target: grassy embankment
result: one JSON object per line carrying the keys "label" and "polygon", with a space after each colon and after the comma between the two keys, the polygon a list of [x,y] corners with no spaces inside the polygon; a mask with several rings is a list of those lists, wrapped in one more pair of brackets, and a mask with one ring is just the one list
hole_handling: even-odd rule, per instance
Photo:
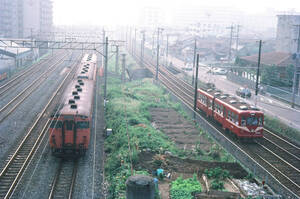
{"label": "grassy embankment", "polygon": [[[108,78],[108,89],[107,98],[109,102],[106,105],[106,115],[107,127],[113,129],[113,134],[106,139],[105,144],[105,149],[107,156],[105,167],[106,174],[106,178],[110,185],[109,190],[112,198],[125,198],[125,180],[132,174],[131,171],[132,166],[139,161],[138,154],[143,151],[151,151],[154,153],[163,154],[168,151],[177,156],[182,157],[191,157],[204,160],[233,161],[232,157],[223,150],[216,143],[209,153],[193,153],[176,148],[175,144],[162,132],[151,126],[151,116],[149,110],[152,107],[162,107],[175,109],[177,111],[183,113],[180,105],[171,102],[169,96],[165,90],[153,84],[152,79],[147,79],[139,81],[135,81],[122,84],[118,78]],[[147,175],[147,171],[142,170],[134,171],[133,169],[133,174],[143,173]],[[114,63],[112,60],[109,65],[110,71],[114,71]],[[127,61],[129,66],[135,67],[133,63]],[[204,132],[199,129],[199,134]],[[216,156],[216,153],[221,154]]]}

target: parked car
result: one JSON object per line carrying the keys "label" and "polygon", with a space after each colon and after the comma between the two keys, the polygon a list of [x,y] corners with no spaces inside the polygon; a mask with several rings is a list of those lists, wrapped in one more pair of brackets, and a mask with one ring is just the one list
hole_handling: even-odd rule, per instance
{"label": "parked car", "polygon": [[227,74],[227,70],[226,69],[218,68],[213,68],[212,71],[213,74],[218,75],[226,75]]}
{"label": "parked car", "polygon": [[248,97],[249,99],[251,96],[251,92],[249,88],[240,87],[240,89],[239,87],[237,91],[236,89],[236,93],[239,97],[240,96],[244,98]]}

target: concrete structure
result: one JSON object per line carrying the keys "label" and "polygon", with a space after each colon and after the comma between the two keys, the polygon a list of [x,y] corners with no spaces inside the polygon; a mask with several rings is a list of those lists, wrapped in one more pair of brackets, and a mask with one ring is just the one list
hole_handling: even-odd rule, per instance
{"label": "concrete structure", "polygon": [[[4,60],[8,60],[12,58],[13,59],[15,63],[15,67],[18,67],[24,65],[28,60],[32,60],[34,53],[32,49],[28,48],[22,48],[21,46],[14,42],[9,42],[1,41],[1,37],[0,39],[0,46],[1,44],[0,50],[0,54],[2,58],[5,57]],[[2,47],[5,46],[7,47]],[[12,46],[14,47],[9,47]]]}
{"label": "concrete structure", "polygon": [[22,1],[14,0],[0,0],[0,37],[13,37],[15,38],[20,36],[21,32],[21,24],[19,24],[19,16],[18,12],[21,10],[20,7]]}
{"label": "concrete structure", "polygon": [[0,37],[20,38],[24,38],[33,36],[40,32],[48,32],[52,30],[52,1],[50,0],[0,0]]}
{"label": "concrete structure", "polygon": [[295,53],[297,49],[297,45],[298,27],[295,25],[300,25],[300,15],[277,15],[278,19],[277,27],[276,44],[276,51],[281,52],[291,53]]}

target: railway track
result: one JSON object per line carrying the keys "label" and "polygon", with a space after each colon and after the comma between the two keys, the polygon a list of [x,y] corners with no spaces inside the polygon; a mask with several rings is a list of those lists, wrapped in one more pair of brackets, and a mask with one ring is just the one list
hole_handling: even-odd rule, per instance
{"label": "railway track", "polygon": [[72,68],[69,72],[65,77],[44,108],[34,122],[34,123],[20,143],[14,153],[9,156],[6,161],[5,165],[1,171],[0,176],[0,198],[9,198],[13,192],[16,186],[31,160],[45,137],[47,137],[47,130],[51,122],[46,113],[46,111],[52,110],[53,106],[52,102],[58,99],[62,93],[61,90],[67,85],[66,82],[70,80],[72,76],[76,71],[77,62],[75,63]]}
{"label": "railway track", "polygon": [[[264,129],[265,137],[254,144],[246,144],[240,143],[227,134],[220,128],[216,127],[220,133],[227,137],[233,142],[239,146],[252,158],[256,161],[264,168],[284,187],[296,196],[300,197],[300,172],[299,168],[300,164],[299,155],[300,155],[300,151],[299,147],[289,142],[283,138],[273,133],[266,129]],[[162,83],[175,95],[180,99],[192,109],[193,109],[194,93],[194,88],[190,85],[169,72],[163,67],[159,67],[159,78]],[[144,58],[145,64],[148,69],[155,75],[155,65],[150,61]],[[206,117],[202,117],[202,118],[211,123]],[[133,57],[139,61],[138,57],[134,55]]]}
{"label": "railway track", "polygon": [[65,198],[71,199],[72,197],[73,190],[75,183],[77,172],[78,165],[78,161],[76,160],[61,160],[60,162],[56,173],[52,184],[50,193],[48,197],[49,199],[53,199],[53,198],[57,199],[61,198],[62,199],[67,199]]}
{"label": "railway track", "polygon": [[[23,71],[10,79],[5,83],[1,85],[0,86],[0,97],[4,95],[11,89],[17,86],[21,81],[25,79],[31,74],[35,73],[40,70],[41,70],[43,65],[46,64],[50,63],[56,60],[52,59],[43,59],[43,60],[34,64],[30,67],[27,70]],[[57,53],[53,56],[59,55],[59,53]]]}
{"label": "railway track", "polygon": [[64,56],[57,60],[44,72],[36,79],[30,84],[22,91],[5,105],[0,109],[0,123],[4,121],[19,105],[33,93],[36,89],[40,87],[40,86],[50,75],[64,60],[67,55],[66,53]]}

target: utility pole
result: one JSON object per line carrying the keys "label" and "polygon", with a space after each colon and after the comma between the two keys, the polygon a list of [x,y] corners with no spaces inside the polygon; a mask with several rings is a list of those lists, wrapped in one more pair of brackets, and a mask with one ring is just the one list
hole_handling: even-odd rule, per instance
{"label": "utility pole", "polygon": [[293,88],[292,103],[291,107],[294,108],[295,104],[295,96],[297,92],[297,86],[298,88],[299,90],[299,87],[297,85],[298,77],[298,76],[300,73],[300,67],[299,63],[300,55],[300,25],[295,25],[298,27],[298,31],[297,46],[297,50],[295,54],[296,54],[295,59],[296,60],[295,63],[294,71],[293,84]]}
{"label": "utility pole", "polygon": [[233,31],[234,28],[232,24],[230,27],[228,27],[226,28],[231,30],[230,33],[230,39],[229,48],[228,59],[228,63],[230,63],[231,59],[231,47],[232,43]]}
{"label": "utility pole", "polygon": [[125,70],[126,58],[126,54],[124,54],[126,53],[122,54],[122,70],[121,79],[122,83],[125,83]]}
{"label": "utility pole", "polygon": [[239,29],[241,25],[237,25],[237,29],[236,38],[236,58],[238,55],[238,49],[239,35]]}
{"label": "utility pole", "polygon": [[141,31],[142,35],[141,48],[141,65],[143,68],[144,64],[144,52],[145,38],[145,31],[143,31],[145,30]]}
{"label": "utility pole", "polygon": [[120,46],[116,45],[116,53],[115,68],[115,73],[118,74],[119,74],[119,47]]}
{"label": "utility pole", "polygon": [[105,42],[105,52],[104,56],[105,54],[104,58],[105,60],[104,75],[104,100],[106,100],[107,86],[107,73],[108,57],[108,37],[106,37]]}
{"label": "utility pole", "polygon": [[194,71],[196,60],[196,55],[197,45],[197,41],[195,37],[194,51],[193,62],[193,67],[192,74],[193,72],[192,77],[192,87],[194,84]]}
{"label": "utility pole", "polygon": [[258,92],[259,74],[260,65],[261,59],[261,52],[262,40],[260,40],[259,43],[259,49],[258,60],[258,64],[256,78],[256,87],[255,94],[257,97]]}
{"label": "utility pole", "polygon": [[196,111],[197,99],[197,92],[198,78],[198,74],[199,60],[199,54],[197,54],[197,58],[196,71],[196,76],[195,87],[194,102],[194,111]]}
{"label": "utility pole", "polygon": [[158,28],[157,35],[157,58],[156,69],[156,73],[155,78],[157,82],[158,80],[158,74],[159,60],[159,37],[160,29],[162,32],[163,29],[162,28]]}

